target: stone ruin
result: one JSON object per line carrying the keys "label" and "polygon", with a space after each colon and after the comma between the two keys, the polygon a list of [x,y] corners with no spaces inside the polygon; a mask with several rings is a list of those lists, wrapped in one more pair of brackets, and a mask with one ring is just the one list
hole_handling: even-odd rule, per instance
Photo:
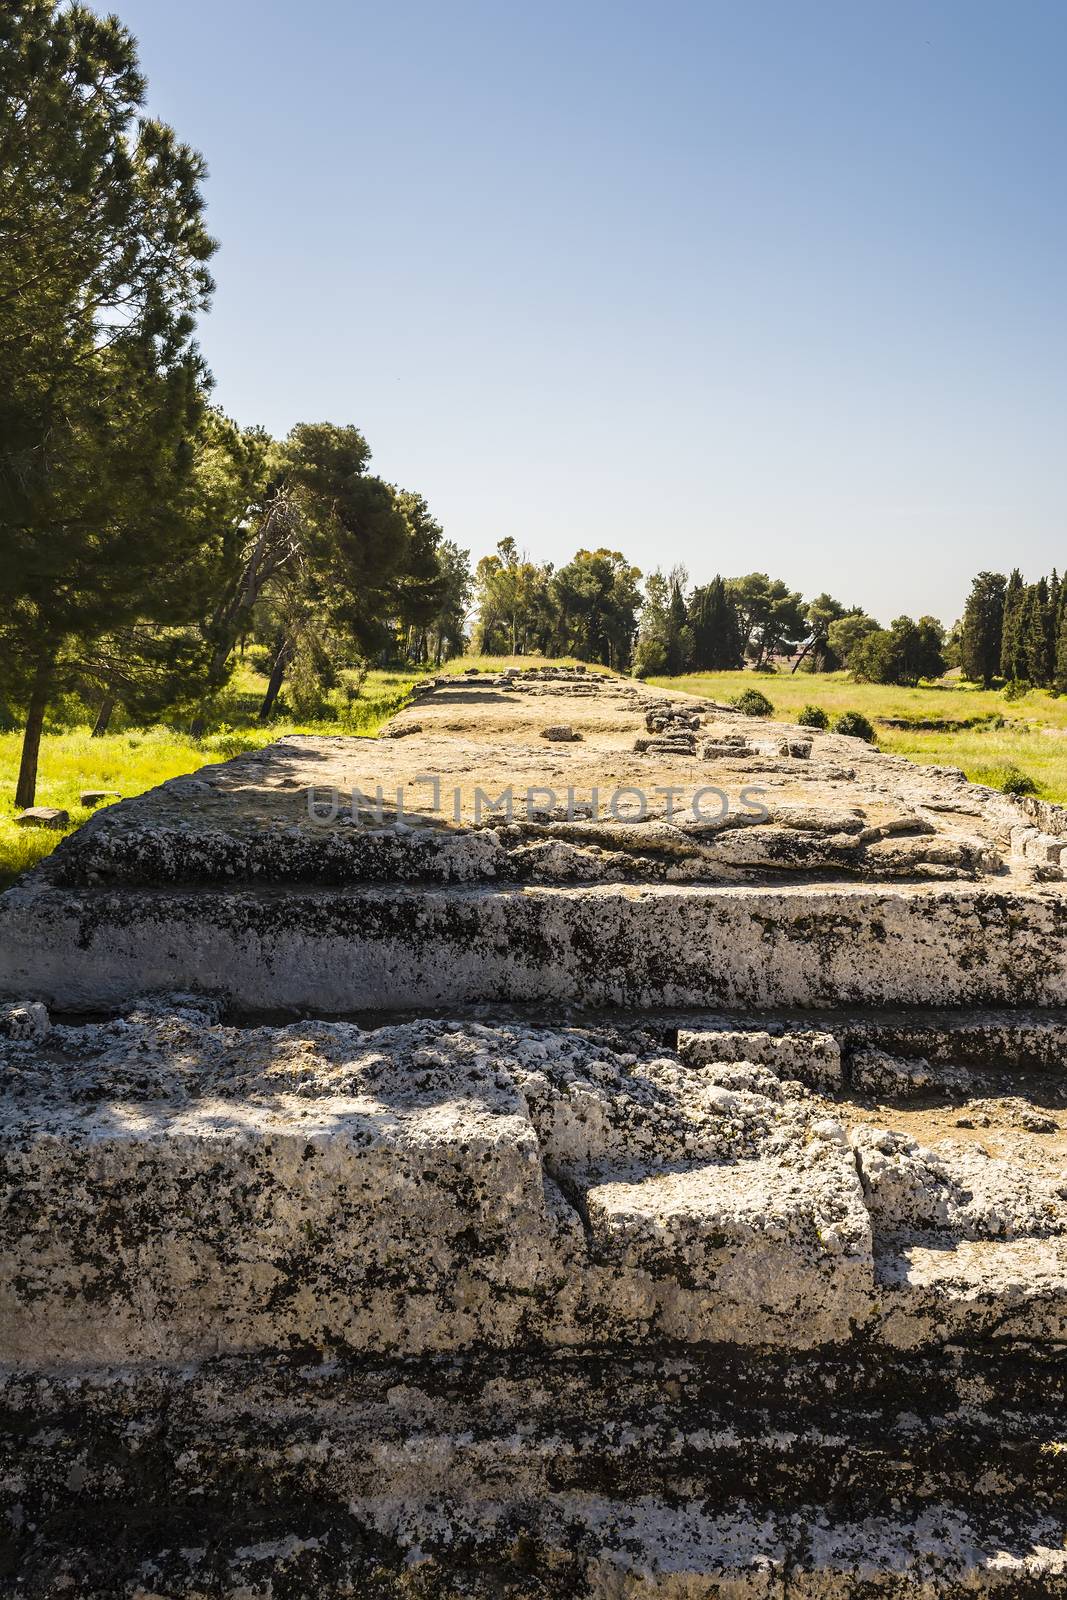
{"label": "stone ruin", "polygon": [[919,767],[840,736],[773,723],[586,670],[433,680],[376,740],[290,738],[102,811],[0,901],[0,1013],[2,1502],[0,1585],[16,1596],[285,1600],[297,1597],[584,1597],[606,1600],[1067,1594],[1067,1168],[1066,811],[969,785],[955,769]]}

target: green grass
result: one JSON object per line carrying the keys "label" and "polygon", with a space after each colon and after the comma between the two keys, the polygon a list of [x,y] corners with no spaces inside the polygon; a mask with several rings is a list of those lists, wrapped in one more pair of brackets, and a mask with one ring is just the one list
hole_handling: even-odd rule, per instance
{"label": "green grass", "polygon": [[[1035,780],[1042,798],[1067,802],[1067,696],[1057,697],[1036,688],[1014,702],[1007,700],[1001,690],[985,690],[953,679],[911,688],[854,683],[847,674],[762,674],[726,672],[649,680],[661,687],[729,701],[744,688],[757,686],[771,701],[780,720],[792,720],[807,703],[821,707],[832,719],[850,708],[863,712],[875,725],[880,747],[922,763],[958,766],[974,782],[1000,787],[1011,768],[1021,770]],[[879,727],[879,717],[965,721],[987,717],[989,725],[945,731]]]}

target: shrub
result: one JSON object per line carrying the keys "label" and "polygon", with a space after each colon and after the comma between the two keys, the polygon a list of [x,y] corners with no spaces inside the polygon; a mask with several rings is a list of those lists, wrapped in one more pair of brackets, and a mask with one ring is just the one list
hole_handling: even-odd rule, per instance
{"label": "shrub", "polygon": [[1026,679],[1010,679],[1003,690],[1005,701],[1015,701],[1021,699],[1031,690],[1031,684]]}
{"label": "shrub", "polygon": [[806,705],[796,719],[799,726],[823,730],[827,729],[829,725],[829,717],[823,709],[814,705]]}
{"label": "shrub", "polygon": [[770,661],[753,666],[751,670],[755,673],[765,675],[778,676],[778,668]]}
{"label": "shrub", "polygon": [[833,731],[839,734],[859,738],[869,743],[876,743],[875,731],[869,719],[858,711],[846,711],[837,718],[833,725]]}
{"label": "shrub", "polygon": [[1032,777],[1013,765],[1008,765],[1004,770],[998,785],[1003,792],[1014,795],[1034,795],[1038,793],[1038,784]]}
{"label": "shrub", "polygon": [[634,654],[633,676],[642,680],[652,676],[662,676],[667,674],[667,652],[665,644],[657,635],[646,635],[638,638]]}
{"label": "shrub", "polygon": [[773,715],[774,709],[773,705],[761,691],[750,687],[734,698],[731,703],[745,715],[755,717],[768,717]]}

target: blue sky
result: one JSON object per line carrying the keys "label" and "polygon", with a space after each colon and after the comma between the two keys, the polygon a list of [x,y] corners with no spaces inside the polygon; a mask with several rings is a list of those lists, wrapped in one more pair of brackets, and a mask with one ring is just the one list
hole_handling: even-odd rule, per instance
{"label": "blue sky", "polygon": [[566,560],[579,545],[620,548],[643,569],[683,561],[694,580],[764,568],[810,594],[825,588],[887,620],[903,611],[956,617],[974,571],[1018,563],[1030,575],[1067,563],[1067,220],[1062,178],[1067,166],[1067,7],[1059,0],[711,0],[690,4],[436,0],[119,0],[120,14],[139,38],[153,109],[206,154],[218,293],[200,335],[225,410],[282,434],[297,420],[353,421],[368,435],[377,472],[425,494],[448,534],[478,557],[509,533],[536,559]]}

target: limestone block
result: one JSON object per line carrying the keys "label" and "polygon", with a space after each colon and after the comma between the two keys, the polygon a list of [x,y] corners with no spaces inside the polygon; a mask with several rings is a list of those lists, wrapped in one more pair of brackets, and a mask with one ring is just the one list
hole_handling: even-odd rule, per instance
{"label": "limestone block", "polygon": [[681,1059],[693,1066],[724,1062],[752,1062],[768,1067],[782,1078],[793,1078],[811,1087],[832,1090],[842,1082],[842,1052],[838,1041],[831,1033],[795,1028],[774,1035],[764,1030],[744,1031],[724,1029],[680,1030],[678,1036],[678,1052]]}
{"label": "limestone block", "polygon": [[18,1041],[39,1041],[47,1035],[52,1025],[46,1008],[38,1002],[0,1004],[0,1037]]}
{"label": "limestone block", "polygon": [[69,825],[69,814],[65,809],[41,806],[35,806],[16,813],[13,819],[17,826],[26,827],[62,828]]}

